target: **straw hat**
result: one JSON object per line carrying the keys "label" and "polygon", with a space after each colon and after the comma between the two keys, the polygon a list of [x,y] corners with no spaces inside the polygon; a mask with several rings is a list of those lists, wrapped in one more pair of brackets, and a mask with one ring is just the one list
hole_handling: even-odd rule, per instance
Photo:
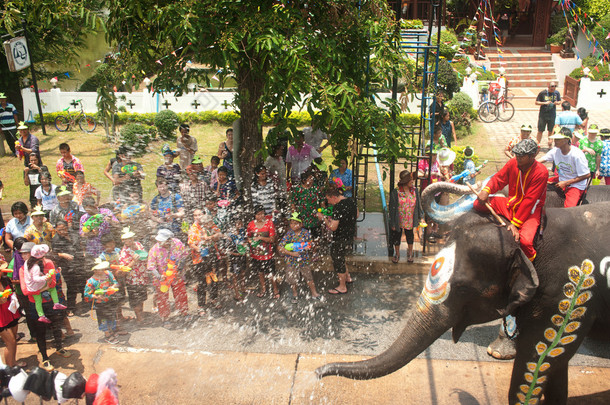
{"label": "straw hat", "polygon": [[441,148],[439,152],[438,151],[437,159],[438,163],[442,166],[447,166],[451,165],[454,161],[456,157],[456,153],[448,148]]}
{"label": "straw hat", "polygon": [[94,262],[95,264],[92,268],[92,270],[104,270],[110,267],[110,263],[107,261],[105,261],[100,258],[96,258]]}

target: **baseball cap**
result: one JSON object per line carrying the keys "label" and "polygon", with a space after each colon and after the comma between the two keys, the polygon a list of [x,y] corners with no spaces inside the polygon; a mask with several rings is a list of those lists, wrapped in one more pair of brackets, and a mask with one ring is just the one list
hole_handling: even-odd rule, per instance
{"label": "baseball cap", "polygon": [[520,156],[534,154],[538,153],[538,145],[535,140],[531,139],[525,139],[516,144],[513,148],[512,151],[515,155]]}
{"label": "baseball cap", "polygon": [[159,241],[160,242],[165,242],[169,239],[174,237],[174,233],[167,229],[160,229],[157,234],[155,238],[155,240]]}

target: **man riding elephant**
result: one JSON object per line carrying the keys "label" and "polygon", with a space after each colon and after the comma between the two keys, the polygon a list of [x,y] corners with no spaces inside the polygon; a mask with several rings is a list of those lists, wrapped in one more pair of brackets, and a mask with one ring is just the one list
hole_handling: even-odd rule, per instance
{"label": "man riding elephant", "polygon": [[[541,163],[536,161],[536,155],[538,151],[538,144],[532,139],[523,139],[511,150],[515,154],[515,158],[510,159],[502,169],[494,175],[478,195],[478,199],[474,203],[474,208],[481,212],[488,212],[487,203],[499,214],[507,218],[510,222],[507,227],[530,261],[535,260],[534,238],[540,224],[542,210],[546,196],[548,172],[545,166]],[[503,189],[508,184],[508,197],[501,196],[487,197],[491,194]]]}

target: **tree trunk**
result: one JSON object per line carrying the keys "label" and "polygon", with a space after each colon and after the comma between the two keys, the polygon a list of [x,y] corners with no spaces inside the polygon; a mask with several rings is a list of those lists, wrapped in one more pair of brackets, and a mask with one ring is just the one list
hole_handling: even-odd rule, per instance
{"label": "tree trunk", "polygon": [[241,183],[245,199],[247,204],[251,205],[251,192],[250,187],[253,177],[253,170],[257,164],[261,163],[262,159],[256,154],[263,146],[262,130],[261,119],[263,108],[262,104],[260,100],[263,93],[263,88],[265,81],[265,77],[259,77],[256,72],[252,71],[247,65],[237,71],[237,78],[239,99],[237,101],[241,115],[241,139],[237,156],[241,170]]}

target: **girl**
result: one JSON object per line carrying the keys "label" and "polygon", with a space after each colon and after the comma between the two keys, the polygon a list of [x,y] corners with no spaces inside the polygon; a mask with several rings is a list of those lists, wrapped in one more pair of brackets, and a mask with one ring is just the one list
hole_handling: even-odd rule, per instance
{"label": "girl", "polygon": [[35,196],[37,201],[37,205],[41,205],[47,217],[49,212],[55,208],[58,204],[56,193],[56,186],[51,183],[51,174],[48,172],[43,172],[40,176],[41,185],[37,188],[35,192]]}
{"label": "girl", "polygon": [[146,267],[147,263],[147,255],[140,254],[144,249],[143,245],[135,240],[136,234],[127,227],[123,229],[121,238],[124,244],[119,257],[119,264],[130,268],[126,279],[129,304],[134,311],[137,323],[141,325],[145,323],[143,305],[147,298],[148,275]]}
{"label": "girl", "polygon": [[108,271],[110,264],[98,258],[95,265],[92,269],[94,273],[92,277],[88,279],[84,290],[85,300],[93,303],[96,313],[99,330],[104,331],[104,341],[110,344],[117,344],[119,342],[115,334],[117,325],[115,304],[112,302],[111,297],[118,287],[118,283],[110,271]]}
{"label": "girl", "polygon": [[261,298],[265,296],[266,292],[266,277],[270,278],[273,291],[273,296],[276,300],[280,298],[279,289],[276,280],[275,269],[275,265],[273,257],[273,245],[275,241],[275,227],[272,221],[266,218],[264,207],[259,205],[255,207],[255,219],[249,223],[247,230],[247,234],[250,241],[251,251],[251,267],[258,273],[261,289],[257,297]]}

